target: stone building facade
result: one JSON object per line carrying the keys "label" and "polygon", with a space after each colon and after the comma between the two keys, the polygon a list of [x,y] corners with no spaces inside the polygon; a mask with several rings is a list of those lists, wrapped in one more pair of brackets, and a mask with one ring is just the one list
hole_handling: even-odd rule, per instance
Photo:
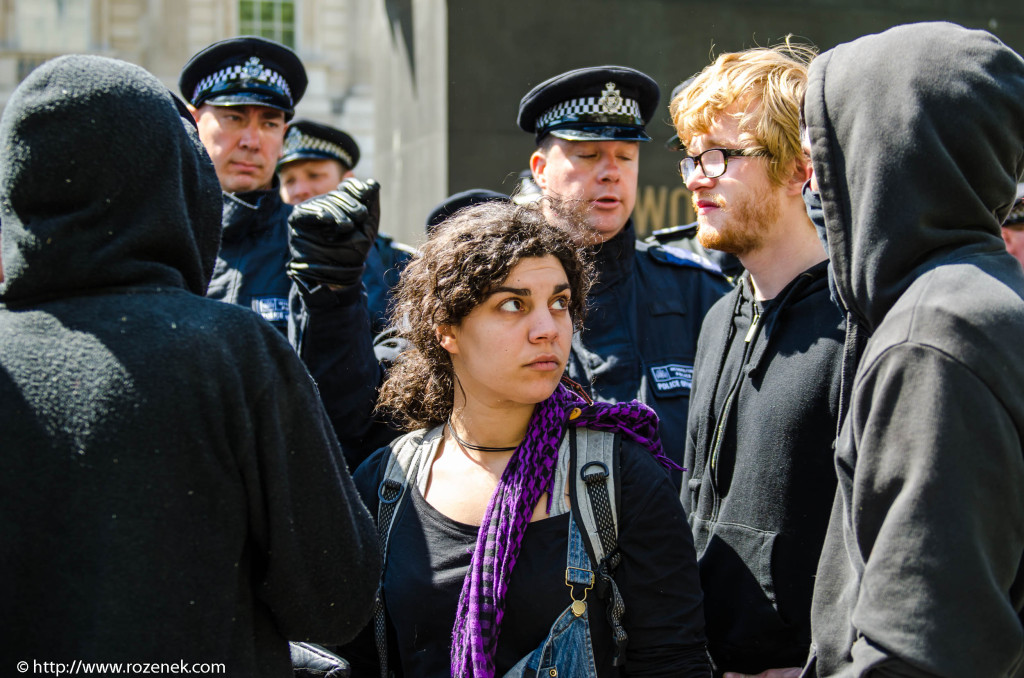
{"label": "stone building facade", "polygon": [[284,42],[296,50],[306,65],[311,85],[296,114],[343,128],[357,139],[364,154],[358,170],[365,177],[373,173],[373,107],[366,54],[367,24],[372,4],[369,0],[0,0],[0,105],[4,105],[15,87],[33,68],[49,58],[68,53],[92,53],[117,58],[140,65],[155,74],[176,93],[179,70],[193,54],[214,41],[241,34],[259,34]]}
{"label": "stone building facade", "polygon": [[142,65],[176,90],[179,70],[191,55],[215,40],[252,32],[292,44],[306,65],[311,83],[297,114],[343,128],[356,138],[363,152],[356,175],[381,181],[382,231],[414,246],[423,240],[425,216],[445,195],[475,187],[511,192],[534,147],[534,138],[515,125],[519,98],[539,82],[562,71],[587,65],[618,64],[636,67],[654,77],[663,90],[659,111],[648,127],[655,140],[641,152],[635,223],[639,234],[693,220],[689,196],[677,173],[678,155],[663,148],[671,133],[667,96],[673,87],[721,52],[777,43],[789,33],[822,49],[903,22],[942,19],[989,30],[1019,52],[1024,52],[1024,4],[1019,0],[736,0],[711,6],[700,0],[518,0],[514,3],[479,0],[0,0],[0,106],[27,72],[47,58],[69,52],[90,52],[116,57]]}

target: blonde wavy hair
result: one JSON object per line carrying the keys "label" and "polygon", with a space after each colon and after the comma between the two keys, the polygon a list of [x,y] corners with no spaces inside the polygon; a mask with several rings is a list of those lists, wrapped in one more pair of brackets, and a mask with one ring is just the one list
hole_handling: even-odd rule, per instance
{"label": "blonde wavy hair", "polygon": [[752,150],[765,150],[769,155],[768,175],[775,184],[782,185],[792,172],[794,164],[803,156],[800,137],[800,110],[807,82],[807,67],[818,52],[814,46],[795,42],[789,36],[779,45],[722,54],[714,62],[703,69],[671,102],[669,110],[679,138],[685,148],[695,136],[708,133],[715,122],[727,108],[736,104],[744,111],[739,116],[740,140],[753,143]]}

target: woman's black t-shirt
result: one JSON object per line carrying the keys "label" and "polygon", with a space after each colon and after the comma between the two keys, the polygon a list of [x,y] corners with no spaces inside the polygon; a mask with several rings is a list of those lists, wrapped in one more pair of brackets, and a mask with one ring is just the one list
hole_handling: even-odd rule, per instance
{"label": "woman's black t-shirt", "polygon": [[[627,608],[622,622],[629,636],[626,673],[632,675],[710,676],[706,662],[701,598],[690,529],[668,474],[645,449],[624,440],[621,449],[620,475],[621,481],[619,544],[623,558],[614,576]],[[456,522],[430,506],[411,482],[405,499],[399,507],[389,540],[389,552],[383,581],[389,634],[389,666],[399,676],[450,677],[450,644],[458,601],[479,527]],[[529,523],[509,584],[496,655],[496,676],[504,673],[543,641],[556,617],[572,603],[565,581],[569,513]],[[591,593],[587,599],[594,654],[599,676],[620,676],[613,664],[614,646],[603,602]],[[379,485],[388,452],[386,447],[373,455],[356,470],[355,481],[371,513],[376,516]],[[379,676],[371,623],[354,642],[340,652],[353,663],[353,676]]]}

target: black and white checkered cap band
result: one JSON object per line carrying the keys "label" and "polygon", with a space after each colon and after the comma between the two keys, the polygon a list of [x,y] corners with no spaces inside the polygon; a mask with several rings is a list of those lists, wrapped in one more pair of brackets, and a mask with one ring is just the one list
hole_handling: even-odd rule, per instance
{"label": "black and white checkered cap band", "polygon": [[[606,118],[610,116],[632,117],[635,125],[644,126],[639,104],[636,100],[628,98],[622,98],[622,102],[617,111],[612,112],[601,102],[604,97],[595,96],[591,97],[574,99],[559,103],[539,116],[536,122],[536,129],[542,129],[557,124],[568,122],[591,122],[581,118],[585,116],[601,116]],[[606,120],[596,119],[592,122],[605,122]]]}
{"label": "black and white checkered cap band", "polygon": [[198,83],[193,93],[192,100],[196,101],[200,94],[231,81],[242,80],[258,80],[266,82],[285,94],[290,104],[294,105],[290,89],[284,77],[279,73],[261,64],[262,70],[261,74],[254,78],[251,73],[251,64],[238,64],[223,69],[205,77]]}
{"label": "black and white checkered cap band", "polygon": [[307,151],[338,157],[347,167],[353,168],[352,156],[339,145],[328,141],[299,132],[293,132],[288,134],[284,144],[282,157],[286,157],[291,154]]}

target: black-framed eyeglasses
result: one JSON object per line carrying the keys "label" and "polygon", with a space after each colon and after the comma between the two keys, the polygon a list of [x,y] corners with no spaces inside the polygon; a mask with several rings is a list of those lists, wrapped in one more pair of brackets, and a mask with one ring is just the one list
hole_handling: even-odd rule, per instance
{"label": "black-framed eyeglasses", "polygon": [[695,156],[687,156],[679,161],[679,172],[684,181],[688,182],[699,165],[706,178],[716,178],[722,176],[726,171],[729,157],[765,157],[770,155],[765,149],[739,149],[711,148]]}

